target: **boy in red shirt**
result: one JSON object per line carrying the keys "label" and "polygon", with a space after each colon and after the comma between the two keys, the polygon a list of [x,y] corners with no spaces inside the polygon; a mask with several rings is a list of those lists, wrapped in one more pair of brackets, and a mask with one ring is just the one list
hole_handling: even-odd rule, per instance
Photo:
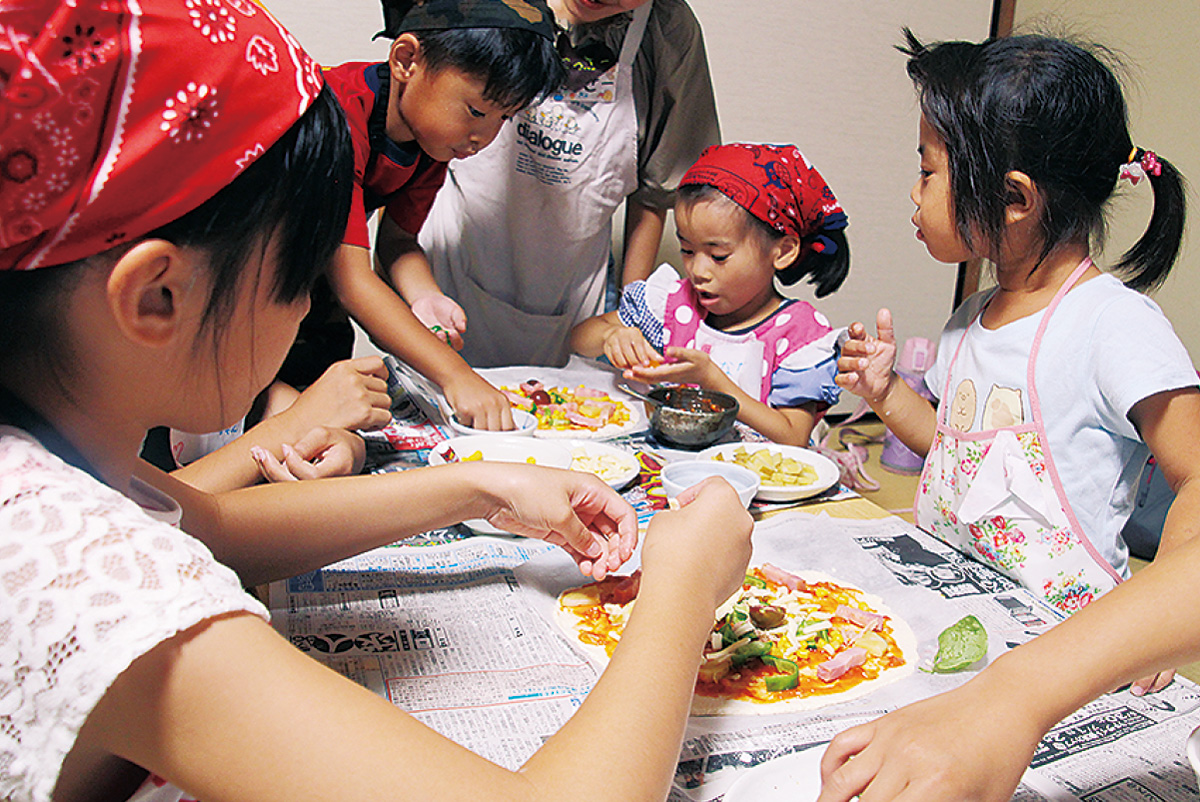
{"label": "boy in red shirt", "polygon": [[[384,1],[385,34],[394,38],[387,63],[348,63],[326,70],[325,77],[346,113],[354,142],[356,190],[344,240],[326,275],[328,286],[317,285],[313,306],[280,377],[292,384],[306,385],[332,361],[348,356],[354,337],[340,310],[348,312],[383,350],[390,352],[439,385],[460,422],[477,428],[506,429],[513,426],[508,400],[472,370],[453,348],[462,346],[458,331],[466,324],[461,308],[439,290],[416,237],[452,158],[465,158],[488,146],[507,117],[559,86],[564,72],[554,47],[554,18],[543,0],[430,0],[420,3]],[[387,264],[372,263],[367,225],[368,214],[380,207],[408,237],[407,247]]]}

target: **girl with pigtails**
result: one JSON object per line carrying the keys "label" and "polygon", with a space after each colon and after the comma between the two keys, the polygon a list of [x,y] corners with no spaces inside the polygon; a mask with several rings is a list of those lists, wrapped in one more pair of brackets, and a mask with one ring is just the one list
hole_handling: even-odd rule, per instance
{"label": "girl with pigtails", "polygon": [[[906,53],[921,102],[919,178],[912,190],[916,235],[936,260],[951,264],[982,257],[993,264],[997,286],[968,297],[947,323],[926,385],[941,400],[935,409],[900,380],[893,369],[895,338],[889,310],[879,311],[875,337],[856,322],[839,358],[838,384],[864,398],[903,442],[926,457],[914,509],[916,524],[1018,581],[1067,614],[1075,612],[1128,578],[1128,548],[1119,534],[1134,505],[1133,487],[1151,452],[1178,495],[1162,537],[1161,555],[1194,537],[1200,521],[1200,393],[1190,356],[1157,306],[1139,291],[1161,286],[1179,253],[1185,213],[1182,177],[1169,161],[1132,143],[1121,86],[1098,51],[1059,39],[1030,35],[973,43],[953,42],[925,47],[909,32]],[[1108,273],[1093,262],[1092,247],[1103,239],[1106,204],[1123,181],[1154,191],[1154,211],[1141,238]],[[1135,693],[1162,686],[1170,674],[1137,682]]]}

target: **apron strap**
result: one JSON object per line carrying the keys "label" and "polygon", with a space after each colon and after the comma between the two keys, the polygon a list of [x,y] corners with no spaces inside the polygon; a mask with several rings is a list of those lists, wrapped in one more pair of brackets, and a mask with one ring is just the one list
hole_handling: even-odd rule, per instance
{"label": "apron strap", "polygon": [[1035,420],[1041,420],[1040,404],[1035,385],[1035,364],[1042,340],[1052,314],[1070,289],[1072,289],[1085,272],[1091,267],[1093,263],[1089,256],[1085,258],[1073,271],[1058,290],[1047,308],[1037,329],[1031,349],[1027,370],[1027,382],[1030,398],[1031,413]]}

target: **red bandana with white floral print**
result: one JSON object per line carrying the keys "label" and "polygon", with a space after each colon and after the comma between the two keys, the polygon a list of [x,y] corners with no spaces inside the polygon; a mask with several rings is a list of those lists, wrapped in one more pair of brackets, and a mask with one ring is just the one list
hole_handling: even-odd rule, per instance
{"label": "red bandana with white floral print", "polygon": [[23,0],[0,4],[0,269],[29,269],[71,262],[140,236],[202,205],[267,149],[307,110],[322,86],[320,70],[289,33],[253,0]]}

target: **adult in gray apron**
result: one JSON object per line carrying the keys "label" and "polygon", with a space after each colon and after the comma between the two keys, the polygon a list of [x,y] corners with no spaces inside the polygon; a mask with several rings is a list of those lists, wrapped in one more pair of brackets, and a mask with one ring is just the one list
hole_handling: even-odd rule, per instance
{"label": "adult in gray apron", "polygon": [[616,209],[637,187],[637,122],[632,83],[632,66],[644,35],[652,2],[635,9],[616,64],[585,91],[554,96],[522,112],[507,123],[493,143],[477,155],[453,162],[419,237],[440,288],[464,308],[468,323],[461,355],[474,367],[520,364],[563,366],[569,357],[568,336],[574,324],[601,312],[611,243],[611,221]]}

